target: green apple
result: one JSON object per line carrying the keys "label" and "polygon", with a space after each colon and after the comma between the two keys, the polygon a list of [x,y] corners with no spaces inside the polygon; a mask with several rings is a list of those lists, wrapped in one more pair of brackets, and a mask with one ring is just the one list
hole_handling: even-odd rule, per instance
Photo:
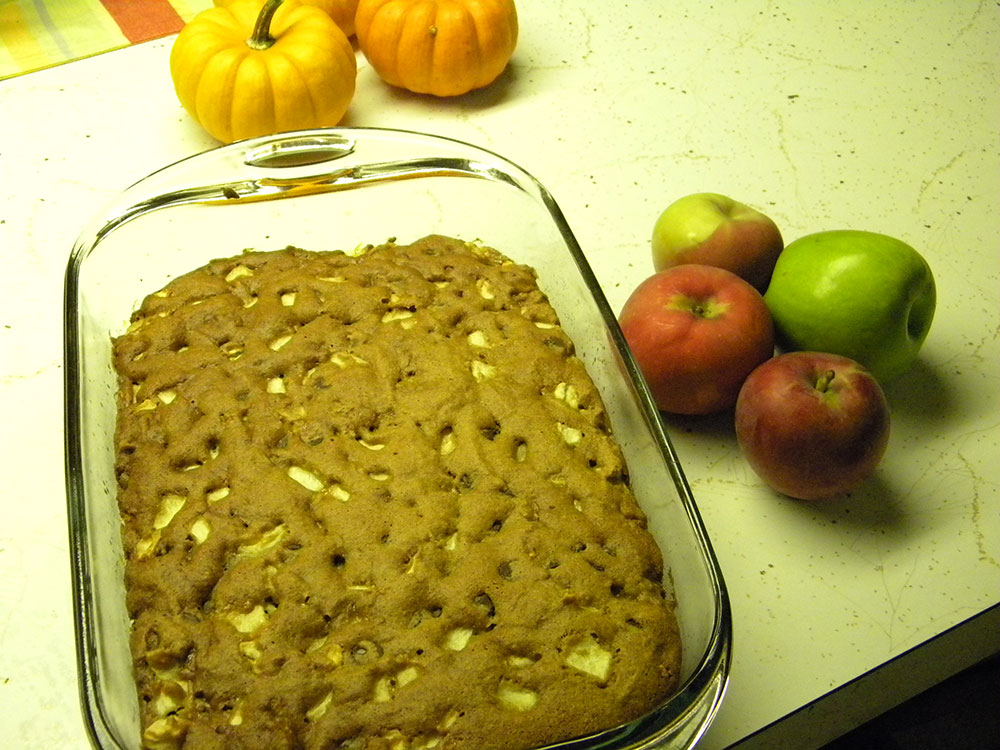
{"label": "green apple", "polygon": [[763,293],[767,286],[777,259],[783,248],[783,240],[777,225],[763,213],[729,197],[715,193],[695,193],[678,199],[664,210],[655,222],[651,242],[654,268],[658,272],[677,265],[698,264],[719,267],[734,273]]}
{"label": "green apple", "polygon": [[778,347],[784,351],[807,350],[837,354],[859,361],[882,383],[900,375],[912,366],[931,326],[936,304],[936,286],[930,266],[916,250],[902,241],[879,233],[851,230],[834,230],[807,235],[790,243],[778,259],[765,299],[773,317]]}

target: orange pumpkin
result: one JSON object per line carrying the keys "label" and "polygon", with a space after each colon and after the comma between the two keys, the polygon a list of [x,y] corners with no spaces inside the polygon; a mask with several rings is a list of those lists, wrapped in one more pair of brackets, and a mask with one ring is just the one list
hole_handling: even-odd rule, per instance
{"label": "orange pumpkin", "polygon": [[360,0],[300,0],[301,3],[318,7],[328,14],[348,37],[355,35],[355,17],[358,6]]}
{"label": "orange pumpkin", "polygon": [[414,92],[445,96],[459,95],[492,83],[505,68],[516,46],[518,30],[517,15],[513,0],[360,0],[354,21],[359,47],[378,75],[388,83]]}

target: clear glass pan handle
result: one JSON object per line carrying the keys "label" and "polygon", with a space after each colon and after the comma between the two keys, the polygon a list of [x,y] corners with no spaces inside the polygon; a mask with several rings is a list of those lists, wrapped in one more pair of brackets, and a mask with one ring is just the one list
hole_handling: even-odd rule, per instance
{"label": "clear glass pan handle", "polygon": [[336,133],[314,133],[307,135],[300,135],[268,140],[258,145],[252,145],[246,150],[243,163],[247,166],[268,169],[285,169],[323,165],[350,155],[355,149],[355,140]]}

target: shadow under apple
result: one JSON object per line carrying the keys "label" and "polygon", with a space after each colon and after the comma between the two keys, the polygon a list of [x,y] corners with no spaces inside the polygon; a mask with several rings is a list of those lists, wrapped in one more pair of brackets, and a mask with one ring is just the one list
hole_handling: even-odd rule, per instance
{"label": "shadow under apple", "polygon": [[736,447],[734,412],[731,408],[716,413],[705,415],[687,415],[675,414],[661,411],[660,416],[669,434],[679,434],[693,435],[716,442],[727,442]]}
{"label": "shadow under apple", "polygon": [[797,500],[776,492],[774,494],[779,501],[789,505],[792,509],[825,522],[830,525],[848,529],[853,533],[858,531],[877,532],[898,543],[906,542],[920,527],[913,523],[913,516],[907,512],[905,495],[896,487],[890,484],[880,472],[876,471],[874,475],[853,491],[841,497],[824,500],[807,501]]}
{"label": "shadow under apple", "polygon": [[905,418],[914,422],[927,423],[936,423],[949,416],[953,416],[958,403],[957,395],[944,375],[923,359],[918,359],[910,370],[882,386],[890,405],[893,418]]}

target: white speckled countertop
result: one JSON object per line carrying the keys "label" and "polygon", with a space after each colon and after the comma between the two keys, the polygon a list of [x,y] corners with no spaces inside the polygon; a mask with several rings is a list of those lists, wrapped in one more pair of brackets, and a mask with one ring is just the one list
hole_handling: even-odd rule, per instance
{"label": "white speckled countertop", "polygon": [[[521,38],[512,66],[496,86],[458,101],[433,101],[388,90],[361,58],[357,93],[345,125],[405,128],[454,137],[497,151],[530,171],[555,195],[615,310],[652,269],[647,239],[658,212],[676,197],[700,190],[724,192],[762,208],[778,222],[787,240],[831,227],[867,229],[899,236],[927,256],[940,286],[937,317],[917,368],[887,389],[895,417],[889,451],[877,478],[849,499],[822,505],[796,503],[766,491],[740,458],[728,418],[667,421],[717,551],[733,599],[735,658],[728,696],[700,748],[814,748],[1000,647],[1000,252],[1000,8],[994,1],[906,2],[779,0],[662,3],[651,0],[605,3],[521,2]],[[0,82],[0,209],[0,403],[4,489],[0,515],[0,732],[9,748],[85,748],[87,741],[78,706],[62,458],[62,280],[68,253],[83,224],[115,193],[159,167],[215,145],[179,108],[168,77],[168,38]]]}

